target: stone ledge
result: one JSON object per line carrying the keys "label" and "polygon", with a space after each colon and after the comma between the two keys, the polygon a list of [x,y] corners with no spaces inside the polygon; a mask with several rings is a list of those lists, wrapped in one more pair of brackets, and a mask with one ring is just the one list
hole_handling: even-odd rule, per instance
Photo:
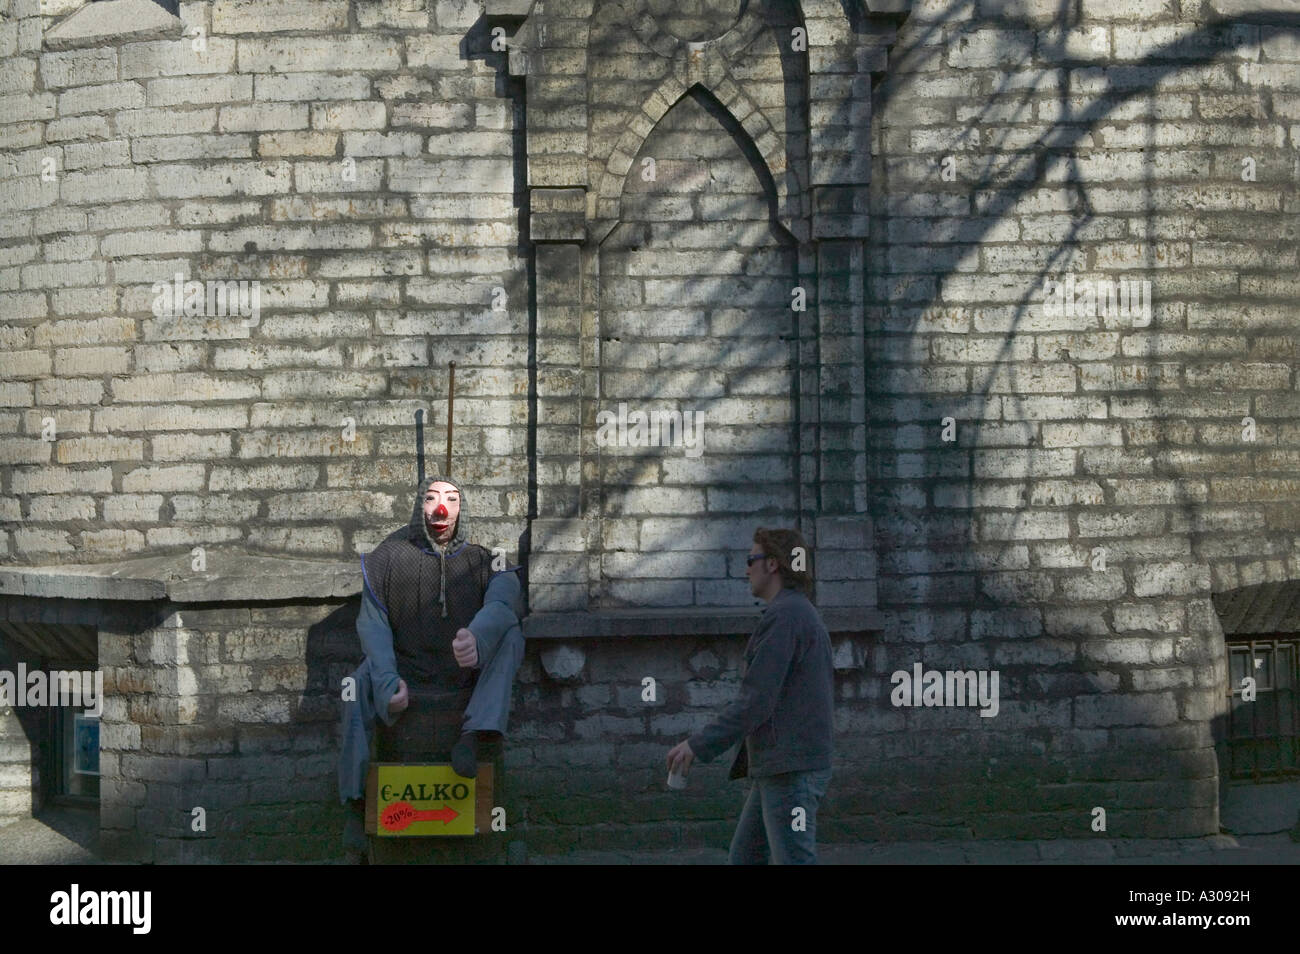
{"label": "stone ledge", "polygon": [[210,548],[206,551],[207,571],[192,571],[190,551],[97,564],[32,567],[0,567],[0,595],[142,601],[167,599],[179,603],[347,598],[361,593],[360,560],[343,563],[308,560],[254,553],[233,548]]}
{"label": "stone ledge", "polygon": [[129,41],[180,38],[185,30],[181,19],[169,13],[152,0],[102,0],[84,6],[45,33],[43,40],[46,49],[57,50],[103,46]]}
{"label": "stone ledge", "polygon": [[1252,22],[1258,22],[1262,19],[1275,19],[1279,22],[1285,22],[1288,18],[1300,11],[1300,0],[1210,0],[1209,7],[1215,13],[1223,17],[1250,17]]}
{"label": "stone ledge", "polygon": [[[591,637],[748,634],[753,631],[761,614],[759,606],[752,609],[740,608],[631,609],[584,612],[531,614],[522,622],[526,638],[567,639]],[[874,607],[828,607],[818,609],[830,633],[873,631],[883,628],[882,616]]]}
{"label": "stone ledge", "polygon": [[[190,570],[190,551],[116,561],[112,563],[28,567],[0,566],[0,596],[139,601],[169,600],[178,603],[245,602],[349,598],[362,592],[360,562],[317,561],[257,553],[229,547],[206,550],[207,571],[200,573]],[[758,607],[608,610],[596,612],[556,612],[532,614],[522,621],[526,638],[560,639],[620,636],[703,635],[749,634],[754,629],[762,610]],[[881,630],[883,621],[875,607],[823,607],[818,610],[831,633]]]}
{"label": "stone ledge", "polygon": [[533,0],[486,0],[484,13],[485,17],[526,17],[533,5]]}

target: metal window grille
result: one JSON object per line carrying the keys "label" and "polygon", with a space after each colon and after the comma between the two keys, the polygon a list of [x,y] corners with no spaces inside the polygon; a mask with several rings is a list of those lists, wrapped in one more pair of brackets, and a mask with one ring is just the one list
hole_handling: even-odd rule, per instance
{"label": "metal window grille", "polygon": [[[1234,641],[1227,644],[1230,699],[1226,742],[1230,778],[1256,780],[1300,776],[1300,707],[1297,700],[1297,688],[1300,684],[1300,636],[1279,637]],[[1254,702],[1245,698],[1247,677],[1255,679]]]}

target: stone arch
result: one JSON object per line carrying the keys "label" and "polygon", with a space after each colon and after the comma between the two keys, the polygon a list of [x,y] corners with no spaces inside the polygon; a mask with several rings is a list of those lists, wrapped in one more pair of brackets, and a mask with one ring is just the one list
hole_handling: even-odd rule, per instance
{"label": "stone arch", "polygon": [[[601,479],[590,513],[600,540],[634,537],[643,552],[611,549],[597,553],[599,571],[591,591],[599,609],[746,606],[752,598],[727,581],[728,528],[752,515],[787,524],[799,514],[799,490],[794,462],[800,439],[798,393],[802,353],[794,341],[800,322],[790,307],[790,289],[799,282],[799,245],[775,217],[775,187],[748,135],[703,86],[691,88],[664,116],[641,146],[632,174],[626,177],[621,219],[594,252],[593,318],[599,330],[591,367],[599,407],[606,416],[623,407],[681,416],[685,425],[707,418],[711,444],[705,454],[702,428],[695,451],[638,452],[610,444],[589,427],[584,433],[584,455]],[[673,507],[689,500],[707,501],[712,521],[683,523]],[[659,174],[648,182],[639,175],[641,155],[655,156]]]}
{"label": "stone arch", "polygon": [[632,169],[634,158],[664,115],[694,88],[698,87],[710,95],[740,127],[762,159],[775,187],[779,221],[796,239],[807,240],[808,226],[803,222],[804,206],[800,195],[791,196],[786,177],[787,170],[795,179],[797,185],[802,186],[802,179],[797,168],[791,170],[786,161],[783,139],[760,109],[739,85],[727,79],[721,85],[724,96],[703,80],[686,86],[674,76],[669,76],[641,105],[641,114],[649,120],[649,125],[639,124],[629,125],[617,142],[606,163],[598,187],[596,202],[597,215],[593,224],[593,239],[597,245],[606,238],[621,219],[622,197],[627,176]]}
{"label": "stone arch", "polygon": [[[529,593],[535,611],[556,619],[534,621],[559,633],[616,625],[605,617],[605,564],[592,553],[636,550],[617,542],[625,528],[602,517],[605,463],[589,446],[605,401],[641,396],[636,355],[623,366],[625,380],[606,390],[605,350],[625,351],[633,335],[603,337],[603,318],[628,306],[659,304],[674,280],[707,291],[727,276],[689,267],[689,256],[677,251],[672,275],[653,275],[635,262],[626,273],[603,262],[607,237],[635,210],[631,173],[650,136],[689,92],[725,125],[766,189],[765,222],[791,248],[791,279],[781,275],[783,308],[796,316],[788,338],[798,372],[792,412],[800,438],[791,513],[824,555],[818,595],[822,612],[841,613],[846,627],[876,626],[874,553],[866,504],[865,429],[855,417],[864,391],[863,341],[871,147],[869,77],[884,71],[899,17],[877,11],[907,0],[869,0],[872,10],[843,9],[840,0],[810,6],[790,0],[749,0],[729,30],[708,40],[687,41],[666,31],[643,0],[548,0],[534,4],[510,57],[511,74],[527,76],[527,175],[539,357],[534,419],[540,422],[535,460],[538,516],[529,524],[536,579],[564,581]],[[803,27],[809,32],[807,51],[789,45],[786,31]],[[706,36],[708,23],[698,22],[677,29],[685,36]],[[719,320],[717,328],[734,329],[745,304]],[[787,294],[801,294],[807,309],[793,308]],[[706,608],[698,625],[716,626]],[[653,297],[636,283],[657,282]],[[823,114],[829,118],[814,129],[810,117]],[[697,608],[720,605],[700,597]]]}

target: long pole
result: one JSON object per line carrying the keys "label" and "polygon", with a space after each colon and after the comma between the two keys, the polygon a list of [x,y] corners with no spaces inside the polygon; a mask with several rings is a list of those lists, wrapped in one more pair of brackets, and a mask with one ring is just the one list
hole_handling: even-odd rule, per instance
{"label": "long pole", "polygon": [[446,462],[445,473],[448,477],[452,476],[452,458],[454,403],[454,391],[455,361],[449,361],[449,368],[447,431]]}

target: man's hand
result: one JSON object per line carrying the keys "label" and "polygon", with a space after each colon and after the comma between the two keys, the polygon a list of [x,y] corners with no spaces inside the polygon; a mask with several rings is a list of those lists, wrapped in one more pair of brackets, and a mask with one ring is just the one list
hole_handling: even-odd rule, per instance
{"label": "man's hand", "polygon": [[684,740],[671,749],[667,756],[667,763],[670,774],[675,771],[679,774],[686,775],[695,757],[688,740]]}
{"label": "man's hand", "polygon": [[409,704],[409,698],[406,683],[399,678],[398,689],[391,698],[388,705],[388,709],[389,715],[395,715],[400,713],[406,709]]}
{"label": "man's hand", "polygon": [[473,633],[467,629],[461,627],[451,643],[454,657],[461,668],[469,668],[475,666],[478,662],[477,640]]}

